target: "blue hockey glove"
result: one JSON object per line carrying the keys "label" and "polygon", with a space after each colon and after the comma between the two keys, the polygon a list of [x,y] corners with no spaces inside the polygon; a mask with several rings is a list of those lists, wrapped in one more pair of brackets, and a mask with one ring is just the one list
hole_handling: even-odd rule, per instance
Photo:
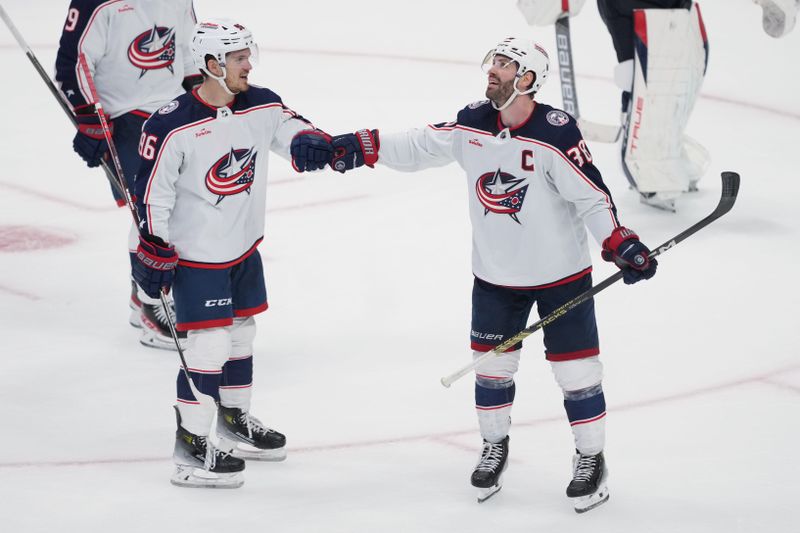
{"label": "blue hockey glove", "polygon": [[331,165],[334,170],[343,173],[349,170],[365,165],[373,168],[378,159],[378,155],[380,144],[378,130],[369,130],[363,129],[354,133],[334,136],[332,140],[332,144],[334,148],[334,155]]}
{"label": "blue hockey glove", "polygon": [[626,228],[621,226],[614,229],[611,235],[602,243],[602,258],[606,261],[615,263],[622,271],[624,284],[632,284],[645,279],[650,279],[655,275],[658,264],[656,260],[649,258],[650,250],[640,242],[637,234]]}
{"label": "blue hockey glove", "polygon": [[172,284],[175,269],[178,262],[178,256],[173,247],[157,237],[149,234],[142,234],[139,239],[140,243],[137,248],[135,260],[132,266],[132,274],[134,279],[147,295],[152,298],[159,299],[162,287],[168,292]]}
{"label": "blue hockey glove", "polygon": [[322,131],[316,130],[304,130],[297,133],[292,139],[290,150],[293,168],[298,172],[319,170],[323,169],[326,165],[330,164],[333,156],[333,148],[331,144],[331,137]]}
{"label": "blue hockey glove", "polygon": [[[100,121],[94,110],[94,105],[80,107],[75,109],[78,126],[78,130],[73,140],[73,148],[87,164],[90,168],[99,166],[103,157],[108,149],[108,145],[105,139]],[[113,129],[113,124],[109,123],[109,127]]]}

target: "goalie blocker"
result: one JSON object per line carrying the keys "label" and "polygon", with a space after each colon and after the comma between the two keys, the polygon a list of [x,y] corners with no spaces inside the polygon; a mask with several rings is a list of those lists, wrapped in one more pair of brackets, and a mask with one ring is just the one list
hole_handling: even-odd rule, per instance
{"label": "goalie blocker", "polygon": [[701,86],[707,65],[708,43],[699,7],[696,3],[689,9],[646,9],[634,10],[634,60],[621,62],[614,77],[623,90],[632,90],[631,98],[623,112],[624,135],[622,147],[623,168],[630,183],[642,195],[643,202],[673,211],[675,199],[683,192],[697,189],[695,185],[707,168],[709,155],[704,148],[683,134]]}

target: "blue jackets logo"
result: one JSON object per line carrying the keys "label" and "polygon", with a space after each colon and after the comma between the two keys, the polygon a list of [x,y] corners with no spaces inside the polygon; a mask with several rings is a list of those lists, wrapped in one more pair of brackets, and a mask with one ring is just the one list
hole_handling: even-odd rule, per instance
{"label": "blue jackets logo", "polygon": [[207,189],[218,197],[216,204],[220,203],[225,197],[245,192],[249,193],[254,181],[255,168],[257,152],[252,147],[248,149],[237,149],[231,148],[230,152],[218,159],[206,173],[205,182]]}
{"label": "blue jackets logo", "polygon": [[152,29],[144,32],[137,36],[128,47],[128,58],[133,65],[141,70],[140,78],[146,73],[151,70],[167,68],[172,74],[176,51],[175,33],[174,28],[167,28],[154,25]]}
{"label": "blue jackets logo", "polygon": [[507,214],[516,222],[521,224],[517,216],[523,205],[528,185],[519,186],[525,178],[517,178],[510,174],[503,172],[499,168],[494,172],[489,172],[480,176],[476,183],[476,196],[484,208],[484,216],[490,212],[500,214]]}

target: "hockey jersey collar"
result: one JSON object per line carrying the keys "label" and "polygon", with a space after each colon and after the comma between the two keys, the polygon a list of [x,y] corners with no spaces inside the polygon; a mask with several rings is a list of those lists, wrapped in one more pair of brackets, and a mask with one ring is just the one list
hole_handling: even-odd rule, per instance
{"label": "hockey jersey collar", "polygon": [[515,131],[520,129],[524,127],[529,123],[536,112],[537,107],[537,102],[533,101],[534,105],[530,113],[526,119],[519,124],[513,127],[508,127],[503,124],[501,118],[501,112],[497,111],[497,126],[498,132],[502,131],[507,129],[513,137]]}

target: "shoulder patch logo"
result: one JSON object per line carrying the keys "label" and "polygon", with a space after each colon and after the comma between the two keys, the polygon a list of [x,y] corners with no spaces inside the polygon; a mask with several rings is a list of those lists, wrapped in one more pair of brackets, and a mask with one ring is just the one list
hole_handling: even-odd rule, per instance
{"label": "shoulder patch logo", "polygon": [[172,112],[179,107],[179,102],[175,100],[173,100],[158,110],[158,114],[164,115],[168,114]]}
{"label": "shoulder patch logo", "polygon": [[480,107],[489,103],[489,100],[480,100],[482,101],[477,101],[469,104],[468,107],[470,109],[476,109]]}
{"label": "shoulder patch logo", "polygon": [[564,125],[569,122],[569,116],[565,112],[558,110],[552,110],[546,115],[546,119],[551,125],[559,127]]}

